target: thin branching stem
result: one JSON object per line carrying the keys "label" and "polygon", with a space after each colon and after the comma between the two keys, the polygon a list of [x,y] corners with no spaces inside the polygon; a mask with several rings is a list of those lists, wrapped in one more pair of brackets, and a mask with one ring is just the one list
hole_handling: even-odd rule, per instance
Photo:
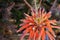
{"label": "thin branching stem", "polygon": [[34,3],[36,14],[38,13],[37,1],[38,0],[34,0]]}
{"label": "thin branching stem", "polygon": [[40,0],[38,8],[40,8],[42,0]]}
{"label": "thin branching stem", "polygon": [[57,4],[57,0],[55,0],[53,3],[51,8],[50,9],[51,12],[53,10],[56,9]]}
{"label": "thin branching stem", "polygon": [[15,3],[10,3],[13,4],[6,8],[7,10],[8,11],[12,11],[10,10],[14,7]]}
{"label": "thin branching stem", "polygon": [[24,1],[28,6],[31,10],[32,9],[34,8],[25,0]]}

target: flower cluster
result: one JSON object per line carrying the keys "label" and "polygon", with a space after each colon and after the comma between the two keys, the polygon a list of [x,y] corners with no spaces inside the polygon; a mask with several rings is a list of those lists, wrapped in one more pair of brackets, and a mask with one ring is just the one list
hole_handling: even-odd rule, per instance
{"label": "flower cluster", "polygon": [[23,40],[23,38],[27,35],[25,34],[29,33],[29,37],[28,40],[42,40],[40,39],[45,40],[46,38],[46,36],[47,34],[50,40],[55,40],[56,35],[55,34],[53,30],[53,28],[60,28],[60,27],[56,26],[56,22],[58,21],[54,20],[49,20],[49,19],[51,16],[51,12],[48,12],[48,13],[43,10],[45,9],[39,9],[37,13],[35,12],[37,11],[31,10],[31,16],[25,13],[26,16],[25,19],[20,20],[24,23],[20,24],[20,26],[23,26],[16,32],[22,32],[20,31],[24,30],[22,35],[21,40]]}

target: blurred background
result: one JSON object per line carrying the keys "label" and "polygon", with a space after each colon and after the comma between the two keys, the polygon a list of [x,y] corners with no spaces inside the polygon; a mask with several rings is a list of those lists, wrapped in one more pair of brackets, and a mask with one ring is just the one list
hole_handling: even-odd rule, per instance
{"label": "blurred background", "polygon": [[[20,28],[19,24],[23,23],[19,20],[24,18],[24,13],[26,13],[30,15],[30,10],[28,6],[27,6],[23,0],[0,0],[0,40],[19,40],[19,38],[22,33],[23,32],[17,33],[16,31]],[[44,7],[47,12],[50,11],[52,12],[51,16],[52,15],[50,19],[56,19],[58,21],[57,24],[59,27],[60,25],[60,0],[42,0],[41,7],[42,5],[43,9]],[[60,40],[60,30],[57,29],[56,31],[54,28],[54,30],[56,34],[57,35],[56,40]],[[33,6],[33,1],[31,0],[27,0],[27,2]],[[39,1],[40,0],[37,0],[37,5]],[[26,36],[24,40],[28,39],[27,38]]]}

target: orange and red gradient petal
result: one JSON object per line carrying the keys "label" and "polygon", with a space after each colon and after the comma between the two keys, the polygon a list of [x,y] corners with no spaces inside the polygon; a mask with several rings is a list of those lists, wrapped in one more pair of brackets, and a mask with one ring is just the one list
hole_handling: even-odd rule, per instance
{"label": "orange and red gradient petal", "polygon": [[44,32],[44,27],[42,27],[41,31],[39,33],[39,40],[40,40],[40,39]]}
{"label": "orange and red gradient petal", "polygon": [[30,26],[28,29],[27,27],[27,29],[23,31],[22,38],[21,36],[20,40],[24,40],[23,39],[29,31],[31,28]]}
{"label": "orange and red gradient petal", "polygon": [[21,19],[20,21],[24,22],[25,23],[32,23],[35,22],[28,19]]}
{"label": "orange and red gradient petal", "polygon": [[46,33],[50,39],[51,40],[55,40],[55,39],[47,30]]}
{"label": "orange and red gradient petal", "polygon": [[46,19],[50,18],[51,16],[51,12],[49,12],[43,17]]}
{"label": "orange and red gradient petal", "polygon": [[33,39],[34,35],[35,32],[32,30],[30,32],[29,38],[32,39]]}
{"label": "orange and red gradient petal", "polygon": [[46,34],[44,30],[44,33],[42,35],[42,40],[46,40],[45,39]]}
{"label": "orange and red gradient petal", "polygon": [[19,29],[17,32],[20,32],[31,25],[27,24],[26,24],[24,25],[20,28]]}
{"label": "orange and red gradient petal", "polygon": [[29,15],[25,13],[26,17],[26,19],[33,21],[34,21],[31,15],[30,17]]}
{"label": "orange and red gradient petal", "polygon": [[56,23],[58,22],[55,20],[49,20],[49,22],[53,25],[58,25]]}
{"label": "orange and red gradient petal", "polygon": [[52,28],[55,28],[60,29],[60,26],[52,26]]}
{"label": "orange and red gradient petal", "polygon": [[36,40],[39,36],[39,31],[37,29],[35,33],[36,33]]}
{"label": "orange and red gradient petal", "polygon": [[51,32],[54,37],[56,37],[56,36],[53,30],[52,29],[51,24],[50,26],[49,20],[47,20],[46,25],[47,25],[47,29]]}

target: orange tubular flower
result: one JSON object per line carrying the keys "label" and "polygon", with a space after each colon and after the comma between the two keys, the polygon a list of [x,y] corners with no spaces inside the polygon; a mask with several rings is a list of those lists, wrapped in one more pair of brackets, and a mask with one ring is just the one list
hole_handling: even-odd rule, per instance
{"label": "orange tubular flower", "polygon": [[46,35],[48,35],[49,39],[50,40],[55,40],[56,35],[55,34],[53,30],[53,28],[57,28],[60,29],[60,27],[56,26],[55,26],[57,21],[55,20],[49,20],[49,19],[51,16],[51,12],[46,13],[44,10],[45,9],[40,9],[36,11],[36,10],[37,9],[33,10],[34,8],[31,7],[31,4],[30,6],[26,0],[24,0],[26,4],[30,7],[31,11],[31,16],[27,14],[24,15],[26,15],[25,19],[20,20],[24,23],[20,24],[20,26],[23,26],[16,32],[22,32],[20,31],[24,30],[21,38],[20,39],[20,40],[24,40],[23,39],[26,35],[28,32],[29,34],[28,40],[45,40],[46,39]]}
{"label": "orange tubular flower", "polygon": [[[29,37],[28,40],[42,40],[40,39],[45,40],[46,35],[48,35],[49,39],[51,40],[55,40],[54,36],[55,38],[56,36],[53,30],[51,29],[54,28],[60,28],[60,27],[56,26],[53,26],[57,24],[54,24],[58,21],[54,20],[49,20],[49,19],[51,16],[51,12],[46,13],[44,10],[43,8],[43,10],[39,10],[37,15],[36,12],[35,13],[32,9],[31,14],[33,15],[29,16],[30,15],[26,14],[25,13],[26,17],[27,18],[20,20],[24,22],[19,26],[23,26],[16,32],[21,32],[23,29],[24,31],[23,30],[23,34],[21,38],[21,40],[23,40],[24,36],[26,36],[27,33],[29,33]],[[24,29],[25,29],[25,30],[24,30]]]}

